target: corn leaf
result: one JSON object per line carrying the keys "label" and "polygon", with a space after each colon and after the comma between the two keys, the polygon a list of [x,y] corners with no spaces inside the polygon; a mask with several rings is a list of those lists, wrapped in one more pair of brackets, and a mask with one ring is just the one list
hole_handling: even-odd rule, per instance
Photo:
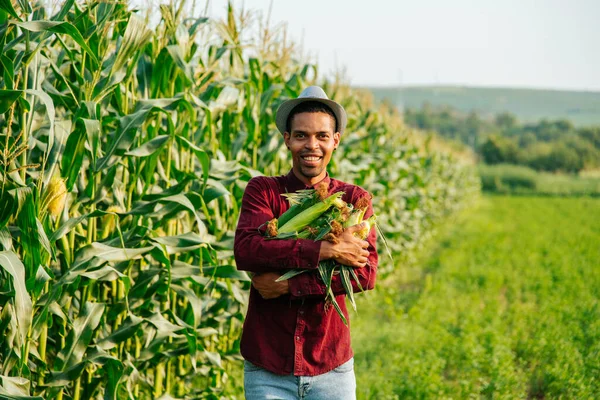
{"label": "corn leaf", "polygon": [[84,131],[80,129],[75,129],[68,137],[66,143],[65,148],[61,162],[62,177],[66,178],[66,182],[67,190],[71,190],[76,180],[78,175],[81,171],[81,167],[85,154],[84,149],[86,136]]}
{"label": "corn leaf", "polygon": [[169,139],[169,135],[159,135],[136,148],[125,153],[125,155],[128,155],[136,157],[146,157],[151,155],[162,149]]}
{"label": "corn leaf", "polygon": [[301,274],[305,272],[310,271],[306,269],[296,269],[288,271],[282,275],[277,279],[276,278],[276,282],[287,280],[293,277]]}
{"label": "corn leaf", "polygon": [[79,31],[71,23],[64,21],[57,21],[37,20],[39,21],[13,22],[12,23],[26,30],[33,32],[39,32],[46,31],[56,33],[66,34],[72,38],[76,43],[80,45],[83,50],[97,63],[98,61],[96,56],[86,43]]}
{"label": "corn leaf", "polygon": [[6,90],[2,89],[4,90],[0,90],[0,114],[3,114],[8,111],[15,101],[21,97],[24,91],[20,90]]}
{"label": "corn leaf", "polygon": [[25,280],[25,268],[23,264],[15,253],[11,251],[0,251],[0,265],[12,278],[12,284],[14,292],[14,304],[16,313],[15,317],[19,332],[20,342],[23,346],[26,342],[27,337],[32,321],[32,302],[27,290]]}
{"label": "corn leaf", "polygon": [[142,327],[144,319],[136,316],[130,313],[127,318],[119,328],[119,329],[107,336],[99,339],[96,343],[99,348],[105,350],[109,350],[116,347],[120,343],[121,343],[134,336]]}
{"label": "corn leaf", "polygon": [[84,306],[82,312],[73,323],[73,328],[69,333],[66,339],[65,347],[58,353],[54,366],[56,371],[65,371],[69,368],[74,366],[81,362],[94,333],[99,323],[105,308],[105,304],[88,302]]}
{"label": "corn leaf", "polygon": [[20,22],[21,20],[18,15],[12,4],[11,0],[0,0],[0,9],[6,12],[13,17],[18,19]]}

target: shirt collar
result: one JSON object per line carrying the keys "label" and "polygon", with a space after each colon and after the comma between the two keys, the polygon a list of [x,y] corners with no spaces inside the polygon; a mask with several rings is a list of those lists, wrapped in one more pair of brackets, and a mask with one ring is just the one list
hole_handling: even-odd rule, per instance
{"label": "shirt collar", "polygon": [[300,190],[307,189],[311,189],[318,184],[325,183],[329,187],[331,179],[327,171],[325,176],[322,180],[316,184],[311,186],[307,185],[298,178],[294,173],[292,168],[286,177],[287,181],[287,187],[290,192],[294,192]]}

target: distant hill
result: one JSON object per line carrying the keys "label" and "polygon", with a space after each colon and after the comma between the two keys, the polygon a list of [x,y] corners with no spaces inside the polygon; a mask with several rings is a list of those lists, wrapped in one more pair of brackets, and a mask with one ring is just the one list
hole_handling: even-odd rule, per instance
{"label": "distant hill", "polygon": [[474,110],[484,115],[492,115],[504,112],[509,112],[516,115],[521,122],[536,122],[542,119],[567,119],[577,126],[600,125],[600,92],[497,88],[490,88],[439,86],[415,86],[398,88],[365,88],[371,90],[377,100],[387,99],[400,107],[420,108],[423,104],[427,102],[434,106],[447,105],[462,111],[467,112]]}

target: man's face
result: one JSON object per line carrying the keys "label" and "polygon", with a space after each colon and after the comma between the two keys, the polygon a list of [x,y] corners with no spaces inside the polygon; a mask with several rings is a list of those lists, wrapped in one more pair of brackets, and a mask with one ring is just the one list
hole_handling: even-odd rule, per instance
{"label": "man's face", "polygon": [[286,132],[284,135],[285,142],[291,152],[293,161],[293,169],[297,177],[307,184],[312,185],[317,183],[325,177],[326,173],[326,168],[331,158],[332,152],[338,146],[340,138],[339,132],[335,132],[335,121],[333,117],[328,114],[320,112],[308,112],[295,115],[291,122],[291,132]]}

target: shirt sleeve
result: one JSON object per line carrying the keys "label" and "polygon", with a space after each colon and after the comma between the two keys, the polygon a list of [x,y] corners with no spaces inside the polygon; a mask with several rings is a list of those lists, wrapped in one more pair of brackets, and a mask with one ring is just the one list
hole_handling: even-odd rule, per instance
{"label": "shirt sleeve", "polygon": [[[367,265],[364,267],[354,269],[360,283],[360,288],[355,280],[351,277],[353,292],[361,292],[361,287],[364,291],[373,289],[375,285],[378,262],[378,256],[376,248],[376,230],[373,226],[366,240],[370,243],[367,249],[369,253]],[[326,292],[325,284],[322,280],[318,271],[311,271],[288,279],[291,298],[314,297],[324,297]],[[335,296],[346,293],[339,274],[333,276],[331,288]],[[374,214],[370,194],[366,192],[356,198],[357,200],[365,196],[369,197],[369,204],[364,219],[366,219]],[[356,204],[355,200],[352,204]]]}
{"label": "shirt sleeve", "polygon": [[264,177],[257,177],[249,181],[243,196],[239,220],[235,234],[234,247],[234,253],[237,269],[257,273],[279,271],[296,268],[303,269],[314,269],[318,267],[321,242],[306,239],[286,240],[280,240],[266,239],[263,234],[264,230],[258,230],[261,226],[275,217],[273,211],[271,195],[273,191],[269,186]]}

